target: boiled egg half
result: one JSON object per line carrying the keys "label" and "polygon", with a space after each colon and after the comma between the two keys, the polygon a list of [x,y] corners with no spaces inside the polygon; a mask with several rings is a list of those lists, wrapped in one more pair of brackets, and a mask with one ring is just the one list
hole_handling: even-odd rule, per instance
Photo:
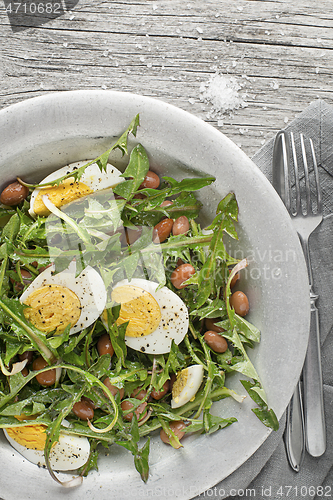
{"label": "boiled egg half", "polygon": [[[118,325],[128,322],[125,337],[125,343],[132,349],[151,354],[161,354],[170,352],[172,341],[178,344],[183,340],[188,330],[189,319],[187,307],[178,295],[165,286],[158,289],[158,283],[134,277],[130,282],[126,279],[119,282],[114,286],[111,295],[112,301],[121,305],[119,316],[117,320]],[[102,316],[103,323],[107,326],[107,311],[105,310]]]}
{"label": "boiled egg half", "polygon": [[[59,440],[52,446],[49,458],[52,469],[59,471],[65,471],[76,470],[85,464],[89,458],[90,450],[90,445],[87,437],[67,434],[63,431],[60,431]],[[46,466],[44,454],[44,450],[46,439],[46,426],[42,424],[18,426],[4,429],[5,436],[13,448],[21,454],[25,458],[32,463],[42,467]],[[63,425],[68,426],[68,422],[64,420]]]}
{"label": "boiled egg half", "polygon": [[172,389],[172,393],[171,408],[177,408],[182,406],[194,398],[197,392],[200,387],[203,380],[204,369],[202,364],[195,364],[197,365],[192,365],[180,371],[177,375],[176,381],[174,383]]}
{"label": "boiled egg half", "polygon": [[[37,188],[33,191],[31,196],[29,213],[33,216],[48,216],[50,212],[45,205],[42,198],[43,195],[47,195],[50,201],[58,208],[97,191],[113,187],[125,180],[121,177],[121,172],[111,164],[107,164],[106,172],[102,172],[96,163],[92,163],[85,170],[79,181],[75,182],[73,178],[66,179],[57,186],[53,186]],[[88,161],[81,161],[72,163],[57,170],[49,175],[39,183],[42,184],[53,181],[85,165]]]}
{"label": "boiled egg half", "polygon": [[47,268],[37,276],[20,297],[20,302],[28,306],[24,311],[25,317],[38,329],[45,332],[51,332],[55,330],[55,334],[60,334],[71,323],[70,334],[74,334],[91,325],[102,313],[106,304],[106,290],[102,278],[96,270],[88,265],[76,278],[76,261],[72,260],[68,268],[54,275],[55,268],[54,264]]}

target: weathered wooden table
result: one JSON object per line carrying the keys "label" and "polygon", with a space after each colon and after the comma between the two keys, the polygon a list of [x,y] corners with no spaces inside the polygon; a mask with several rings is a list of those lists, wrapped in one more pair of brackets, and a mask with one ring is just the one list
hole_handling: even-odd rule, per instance
{"label": "weathered wooden table", "polygon": [[26,99],[52,92],[82,89],[99,89],[124,91],[155,97],[184,109],[210,123],[236,143],[250,158],[268,140],[314,100],[321,98],[331,103],[333,99],[333,15],[332,2],[328,0],[70,0],[2,0],[0,6],[0,109]]}
{"label": "weathered wooden table", "polygon": [[333,55],[332,4],[327,0],[316,2],[309,0],[139,0],[100,1],[84,0],[27,0],[20,2],[5,0],[0,2],[0,108],[36,96],[51,92],[79,89],[109,89],[126,91],[156,97],[190,112],[217,127],[251,156],[273,135],[313,100],[321,97],[331,103],[333,96]]}

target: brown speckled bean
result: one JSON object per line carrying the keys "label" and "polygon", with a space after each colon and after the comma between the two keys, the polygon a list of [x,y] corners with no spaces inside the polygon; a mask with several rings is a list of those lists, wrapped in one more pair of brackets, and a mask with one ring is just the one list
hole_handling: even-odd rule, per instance
{"label": "brown speckled bean", "polygon": [[119,389],[119,388],[111,384],[109,377],[107,377],[103,382],[104,385],[109,389],[113,396],[117,396],[116,395],[118,392],[121,400],[124,396],[124,389],[122,388]]}
{"label": "brown speckled bean", "polygon": [[147,390],[143,389],[140,387],[139,387],[135,389],[134,390],[131,394],[131,397],[134,398],[141,400],[142,400],[146,397],[147,393]]}
{"label": "brown speckled bean", "polygon": [[[55,369],[51,369],[44,372],[37,375],[36,374],[36,379],[39,384],[43,386],[50,386],[54,384],[56,380],[56,371]],[[39,356],[39,357],[35,359],[32,365],[34,371],[37,371],[47,367],[48,365],[46,361],[44,360],[42,356]]]}
{"label": "brown speckled bean", "polygon": [[153,243],[161,243],[166,240],[169,236],[171,232],[173,224],[173,219],[168,218],[164,218],[166,219],[162,219],[157,225],[156,224],[153,230]]}
{"label": "brown speckled bean", "polygon": [[240,278],[240,274],[238,273],[236,273],[233,277],[230,284],[230,288],[232,289],[236,284],[238,282]]}
{"label": "brown speckled bean", "polygon": [[149,188],[153,189],[157,189],[158,188],[160,184],[160,180],[157,174],[152,171],[149,170],[146,175],[145,178],[140,186],[140,189]]}
{"label": "brown speckled bean", "polygon": [[238,315],[243,317],[244,316],[249,312],[249,302],[247,297],[246,294],[240,291],[236,291],[231,295],[230,300],[230,305],[235,311]]}
{"label": "brown speckled bean", "polygon": [[226,330],[216,325],[215,323],[217,323],[222,320],[220,319],[222,318],[205,318],[205,326],[207,330],[214,331],[220,333]]}
{"label": "brown speckled bean", "polygon": [[164,384],[161,390],[158,391],[158,390],[153,389],[151,393],[152,398],[156,400],[160,400],[164,395],[168,393],[170,385],[170,381],[168,379]]}
{"label": "brown speckled bean", "polygon": [[81,400],[75,403],[72,408],[73,413],[79,418],[83,420],[92,420],[94,417],[94,410],[91,404],[85,399],[81,399]]}
{"label": "brown speckled bean", "polygon": [[160,206],[161,207],[165,207],[170,206],[174,203],[173,202],[169,200],[166,200],[162,202]]}
{"label": "brown speckled bean", "polygon": [[193,266],[189,263],[185,263],[177,267],[172,273],[170,278],[171,282],[175,288],[180,289],[187,287],[185,286],[187,285],[183,285],[184,281],[185,281],[190,278],[190,276],[194,274],[195,270]]}
{"label": "brown speckled bean", "polygon": [[19,354],[18,357],[20,361],[22,361],[26,359],[28,360],[27,363],[27,364],[31,363],[31,362],[33,358],[33,352],[31,351],[26,351],[22,354]]}
{"label": "brown speckled bean", "polygon": [[[137,417],[138,421],[143,417],[146,410],[147,404],[146,402],[143,402],[136,408],[135,413]],[[121,407],[124,412],[134,407],[133,403],[127,400],[126,400],[121,403]],[[133,417],[133,412],[131,412],[124,415],[124,419],[131,421]]]}
{"label": "brown speckled bean", "polygon": [[180,216],[175,220],[173,225],[172,230],[173,235],[177,235],[186,234],[188,231],[190,227],[189,221],[187,217],[185,216]]}
{"label": "brown speckled bean", "polygon": [[108,354],[112,356],[114,352],[114,351],[110,338],[110,336],[106,333],[100,336],[97,343],[97,349],[100,356],[104,354]]}
{"label": "brown speckled bean", "polygon": [[226,339],[218,333],[214,331],[206,331],[204,335],[204,339],[211,349],[218,353],[223,353],[228,349],[228,345]]}
{"label": "brown speckled bean", "polygon": [[[184,430],[186,428],[186,424],[182,421],[181,420],[179,421],[173,421],[169,423],[169,427],[179,440],[181,440],[185,433]],[[167,444],[172,444],[173,447],[178,448],[179,448],[179,446],[176,442],[174,438],[167,435],[163,428],[160,432],[160,437],[163,442]]]}
{"label": "brown speckled bean", "polygon": [[0,196],[0,202],[5,205],[9,206],[13,206],[17,205],[27,197],[29,193],[29,189],[25,186],[16,181],[7,186],[2,192]]}

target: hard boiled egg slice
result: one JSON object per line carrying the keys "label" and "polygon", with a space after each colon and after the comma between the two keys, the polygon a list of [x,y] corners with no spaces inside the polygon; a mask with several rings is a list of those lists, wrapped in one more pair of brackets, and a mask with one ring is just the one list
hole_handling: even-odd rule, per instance
{"label": "hard boiled egg slice", "polygon": [[[114,286],[111,296],[112,300],[122,305],[117,323],[119,325],[125,322],[129,321],[126,332],[125,341],[130,348],[150,354],[161,354],[170,352],[172,340],[178,345],[187,333],[189,320],[187,307],[178,295],[166,287],[158,289],[158,283],[143,279],[134,278],[130,281],[122,280]],[[107,323],[107,314],[105,310],[102,317],[105,324]]]}
{"label": "hard boiled egg slice", "polygon": [[[52,203],[58,208],[84,196],[91,194],[94,192],[113,187],[125,180],[121,177],[121,172],[112,165],[107,163],[106,172],[100,170],[97,164],[95,162],[86,168],[79,182],[74,182],[74,178],[69,178],[64,181],[58,186],[53,186],[42,188],[36,188],[33,192],[31,196],[29,213],[33,216],[39,215],[42,216],[48,216],[50,213],[44,204],[42,198],[43,195],[47,195]],[[41,181],[40,184],[44,184],[55,180],[85,165],[88,161],[80,161],[61,168],[51,174]]]}
{"label": "hard boiled egg slice", "polygon": [[56,266],[52,265],[40,273],[20,297],[20,302],[29,306],[24,311],[26,318],[40,330],[46,332],[55,331],[58,335],[65,329],[67,325],[71,324],[70,334],[74,334],[91,325],[100,315],[105,308],[106,300],[106,291],[104,283],[98,272],[88,265],[76,278],[76,261],[72,260],[68,268],[58,274],[54,274]]}
{"label": "hard boiled egg slice", "polygon": [[[82,466],[87,462],[90,452],[90,444],[86,437],[67,434],[60,430],[59,439],[52,447],[50,454],[50,464],[53,470],[64,471],[75,470]],[[36,465],[44,467],[46,466],[44,454],[44,450],[46,438],[45,430],[47,426],[40,424],[34,425],[20,426],[4,429],[4,433],[11,446],[25,458]]]}
{"label": "hard boiled egg slice", "polygon": [[181,407],[193,398],[197,392],[203,380],[203,376],[204,370],[203,365],[198,364],[196,365],[192,365],[182,370],[177,374],[177,378],[173,385],[172,390],[172,396],[171,407],[176,408]]}

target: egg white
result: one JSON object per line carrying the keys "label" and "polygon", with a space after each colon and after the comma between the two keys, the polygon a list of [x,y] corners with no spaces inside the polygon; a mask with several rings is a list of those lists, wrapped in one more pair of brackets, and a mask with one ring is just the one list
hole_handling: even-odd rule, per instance
{"label": "egg white", "polygon": [[[177,376],[177,378],[183,376],[186,371],[187,377],[186,383],[182,389],[179,394],[175,394],[174,387],[172,393],[171,408],[177,408],[182,406],[188,402],[194,397],[198,390],[203,380],[203,376],[204,370],[203,365],[199,364],[195,364],[197,365],[192,365],[182,370]],[[175,381],[174,386],[176,386],[177,380]]]}
{"label": "egg white", "polygon": [[126,279],[119,282],[114,286],[114,289],[119,286],[132,285],[142,288],[151,294],[157,302],[161,311],[161,319],[157,328],[149,335],[137,337],[130,337],[125,335],[125,342],[127,346],[133,349],[150,354],[162,354],[170,352],[172,340],[178,345],[184,338],[188,330],[189,319],[187,307],[179,296],[166,287],[158,288],[158,283],[143,279],[137,278],[133,278],[130,282]]}
{"label": "egg white", "polygon": [[[60,431],[58,442],[52,447],[50,454],[50,464],[52,468],[57,471],[65,471],[76,470],[85,464],[89,458],[90,450],[90,445],[88,440],[85,436],[70,435]],[[11,437],[7,433],[6,429],[3,429],[5,436],[13,448],[21,454],[25,458],[32,463],[42,467],[46,466],[44,454],[44,450],[37,450],[25,447],[25,446],[17,442]]]}
{"label": "egg white", "polygon": [[57,285],[69,288],[76,294],[79,299],[81,307],[81,313],[78,321],[70,330],[70,334],[74,334],[89,326],[98,318],[105,308],[107,297],[106,289],[103,280],[97,271],[88,265],[76,278],[76,262],[74,259],[70,264],[68,268],[54,275],[55,268],[54,264],[47,268],[41,273],[40,273],[23,293],[20,298],[20,302],[24,303],[27,298],[31,293],[40,288],[47,285]]}
{"label": "egg white", "polygon": [[[120,171],[111,164],[107,164],[106,172],[101,172],[96,162],[86,168],[80,179],[80,181],[89,187],[93,192],[113,187],[124,180]],[[53,172],[39,183],[42,184],[53,181],[85,165],[89,161],[81,161],[72,163]],[[37,196],[41,189],[37,187],[31,194],[29,214],[32,216],[36,215],[33,208]]]}

